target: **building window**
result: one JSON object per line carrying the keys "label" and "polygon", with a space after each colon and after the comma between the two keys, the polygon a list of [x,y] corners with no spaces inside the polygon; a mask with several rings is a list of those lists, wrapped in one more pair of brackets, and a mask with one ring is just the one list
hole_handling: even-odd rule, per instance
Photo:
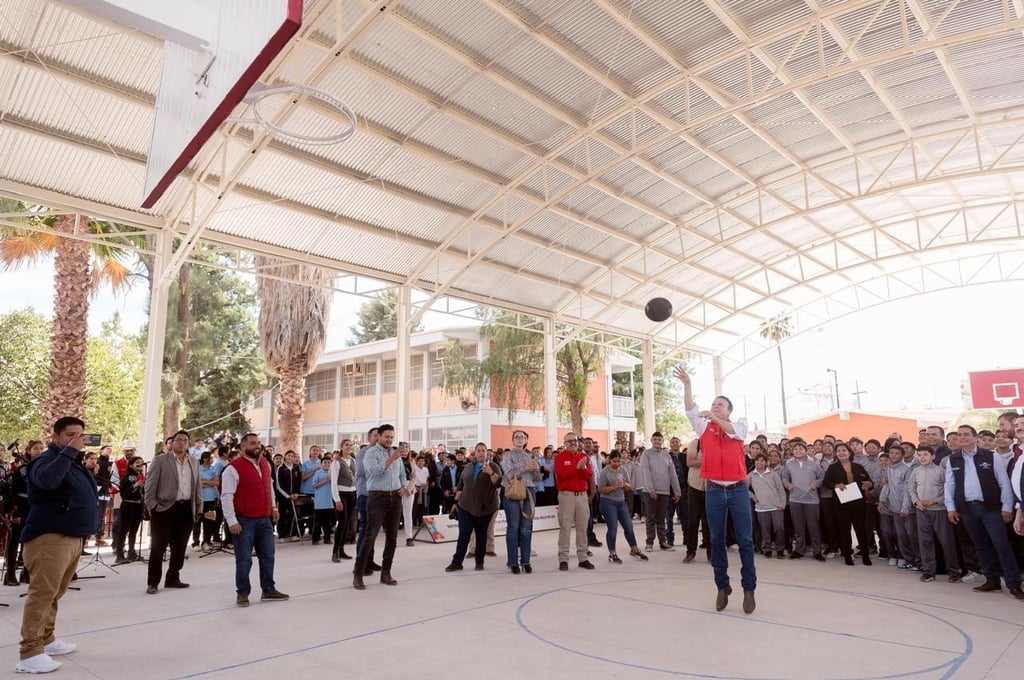
{"label": "building window", "polygon": [[397,375],[397,359],[383,360],[382,391],[385,394],[395,393],[396,389]]}
{"label": "building window", "polygon": [[410,369],[410,389],[422,389],[424,382],[424,357],[421,353],[411,356]]}
{"label": "building window", "polygon": [[430,388],[442,387],[443,383],[444,368],[442,359],[443,353],[439,351],[430,352],[431,363],[430,366]]}
{"label": "building window", "polygon": [[333,401],[336,396],[336,373],[334,369],[317,371],[306,378],[306,403],[322,401]]}
{"label": "building window", "polygon": [[441,443],[445,443],[447,450],[453,450],[460,447],[472,448],[479,440],[477,426],[465,426],[463,427],[430,428],[428,440],[427,444],[431,446]]}
{"label": "building window", "polygon": [[377,366],[376,362],[348,364],[342,367],[342,398],[347,398],[376,395]]}
{"label": "building window", "polygon": [[319,435],[307,435],[303,437],[302,452],[302,458],[305,459],[310,447],[314,446],[318,446],[328,451],[332,450],[334,439],[332,434],[321,434]]}

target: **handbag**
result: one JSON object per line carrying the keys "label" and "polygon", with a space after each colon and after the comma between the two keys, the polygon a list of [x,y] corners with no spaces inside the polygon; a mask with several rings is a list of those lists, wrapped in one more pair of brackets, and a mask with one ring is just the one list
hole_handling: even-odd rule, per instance
{"label": "handbag", "polygon": [[512,477],[505,490],[505,496],[508,500],[515,501],[522,501],[526,499],[528,494],[525,482],[521,477]]}

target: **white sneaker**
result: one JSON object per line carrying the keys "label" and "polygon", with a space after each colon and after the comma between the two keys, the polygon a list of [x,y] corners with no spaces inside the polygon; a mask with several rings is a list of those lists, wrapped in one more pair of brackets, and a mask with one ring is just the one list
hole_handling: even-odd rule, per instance
{"label": "white sneaker", "polygon": [[65,655],[75,651],[77,645],[73,643],[69,643],[60,639],[56,639],[51,643],[44,647],[45,653],[51,656],[56,656]]}
{"label": "white sneaker", "polygon": [[971,583],[983,578],[981,574],[973,571],[969,571],[961,577],[961,581],[967,583]]}
{"label": "white sneaker", "polygon": [[897,559],[895,558],[890,558],[888,561],[888,566],[893,567],[897,566]]}
{"label": "white sneaker", "polygon": [[53,660],[47,653],[41,653],[18,662],[14,669],[16,673],[38,674],[49,673],[55,671],[61,666],[60,662]]}

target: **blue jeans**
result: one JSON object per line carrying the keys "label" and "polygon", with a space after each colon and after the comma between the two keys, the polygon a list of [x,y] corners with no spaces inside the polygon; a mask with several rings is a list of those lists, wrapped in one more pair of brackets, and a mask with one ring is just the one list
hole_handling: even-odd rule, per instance
{"label": "blue jeans", "polygon": [[522,506],[529,511],[535,507],[535,499],[533,490],[528,488],[528,498],[521,502],[503,499],[503,508],[505,512],[507,525],[506,532],[507,567],[530,564],[531,560],[532,528],[532,519],[525,518],[522,513]]}
{"label": "blue jeans", "polygon": [[275,551],[273,531],[273,525],[270,518],[249,518],[237,517],[242,532],[235,536],[233,541],[236,566],[236,592],[241,595],[247,595],[251,592],[250,574],[252,563],[252,554],[254,547],[259,564],[260,585],[263,592],[275,591],[274,573]]}
{"label": "blue jeans", "polygon": [[729,587],[728,564],[728,557],[726,545],[726,526],[727,516],[731,516],[736,540],[738,544],[741,562],[741,583],[744,591],[754,591],[756,587],[756,574],[754,560],[751,511],[748,487],[744,481],[727,490],[708,482],[705,492],[706,515],[711,537],[711,559],[716,586],[720,590]]}
{"label": "blue jeans", "polygon": [[1020,572],[1008,540],[1006,528],[999,510],[987,510],[983,505],[968,503],[960,517],[976,549],[977,555],[987,582],[999,584],[999,571],[997,567],[997,561],[1002,570],[1002,574],[1007,586],[1011,588],[1021,586]]}
{"label": "blue jeans", "polygon": [[626,540],[631,549],[637,546],[633,528],[631,514],[624,500],[617,500],[601,497],[600,502],[600,509],[606,524],[606,543],[609,553],[616,553],[617,526],[621,523]]}

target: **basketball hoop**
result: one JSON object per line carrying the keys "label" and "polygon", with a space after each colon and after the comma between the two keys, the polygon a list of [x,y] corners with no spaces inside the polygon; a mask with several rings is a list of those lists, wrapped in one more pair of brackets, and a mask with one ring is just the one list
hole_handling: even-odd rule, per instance
{"label": "basketball hoop", "polygon": [[[357,116],[343,101],[321,90],[302,85],[288,84],[269,86],[257,82],[242,100],[252,108],[252,118],[229,118],[224,121],[231,123],[258,124],[270,131],[273,135],[300,143],[314,145],[331,145],[347,141],[356,132]],[[306,96],[320,101],[339,112],[348,119],[349,123],[341,132],[327,136],[313,136],[288,131],[267,118],[260,109],[260,104],[263,100],[277,95],[298,96]]]}
{"label": "basketball hoop", "polygon": [[1019,383],[994,383],[992,386],[993,399],[1004,407],[1008,406],[1020,398]]}

